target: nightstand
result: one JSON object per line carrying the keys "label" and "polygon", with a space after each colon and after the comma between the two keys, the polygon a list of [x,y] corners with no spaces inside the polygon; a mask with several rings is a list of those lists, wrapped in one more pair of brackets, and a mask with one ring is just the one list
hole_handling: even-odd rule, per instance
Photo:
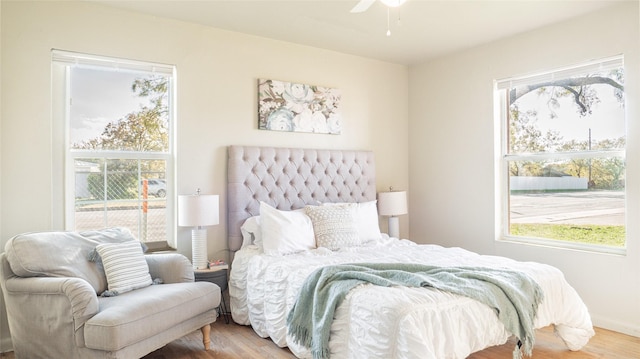
{"label": "nightstand", "polygon": [[207,281],[215,284],[220,287],[221,297],[221,305],[218,309],[220,314],[224,316],[226,324],[229,324],[229,314],[224,295],[224,291],[228,288],[228,264],[224,264],[220,265],[213,266],[207,269],[198,269],[194,270],[195,281]]}

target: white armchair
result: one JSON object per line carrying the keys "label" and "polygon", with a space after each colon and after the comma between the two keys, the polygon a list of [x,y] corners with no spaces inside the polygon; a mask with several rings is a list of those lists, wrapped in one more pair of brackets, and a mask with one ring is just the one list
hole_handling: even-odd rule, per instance
{"label": "white armchair", "polygon": [[0,282],[5,301],[12,342],[16,358],[139,358],[197,329],[202,329],[205,350],[209,345],[210,323],[215,322],[221,297],[219,287],[210,282],[194,282],[192,265],[186,257],[176,253],[144,255],[152,279],[164,284],[155,284],[109,297],[99,296],[108,286],[102,265],[88,260],[87,256],[98,244],[133,240],[131,235],[119,228],[82,233],[62,232],[34,233],[16,236],[9,241],[0,257]]}

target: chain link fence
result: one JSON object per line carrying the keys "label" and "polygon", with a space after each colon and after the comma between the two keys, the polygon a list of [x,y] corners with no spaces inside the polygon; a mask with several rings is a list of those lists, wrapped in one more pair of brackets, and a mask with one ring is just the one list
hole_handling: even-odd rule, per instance
{"label": "chain link fence", "polygon": [[166,173],[166,161],[162,160],[96,159],[76,159],[75,164],[75,205],[74,216],[75,230],[79,231],[117,226],[129,228],[136,237],[143,242],[166,242],[168,237],[168,217],[166,196],[167,192]]}

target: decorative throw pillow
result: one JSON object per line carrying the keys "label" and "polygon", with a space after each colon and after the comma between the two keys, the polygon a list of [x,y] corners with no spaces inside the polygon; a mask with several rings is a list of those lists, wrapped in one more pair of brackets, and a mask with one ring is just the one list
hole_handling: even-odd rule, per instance
{"label": "decorative throw pillow", "polygon": [[310,218],[302,211],[284,211],[278,210],[263,202],[260,203],[260,222],[262,241],[264,253],[272,255],[280,255],[298,252],[316,248],[313,227]]}
{"label": "decorative throw pillow", "polygon": [[356,246],[361,244],[357,226],[355,219],[355,215],[357,204],[353,203],[329,206],[307,206],[306,211],[312,222],[316,240],[317,247],[325,247],[333,250],[337,250],[341,248]]}
{"label": "decorative throw pillow", "polygon": [[139,241],[129,241],[121,243],[109,243],[99,244],[96,249],[102,260],[107,280],[108,290],[113,293],[120,294],[136,289],[145,287],[151,285],[152,281],[147,264]]}
{"label": "decorative throw pillow", "polygon": [[[355,219],[360,239],[363,243],[370,241],[379,240],[382,238],[379,226],[379,217],[377,209],[377,200],[364,202],[357,203]],[[337,206],[347,204],[345,203],[322,203],[322,206]]]}

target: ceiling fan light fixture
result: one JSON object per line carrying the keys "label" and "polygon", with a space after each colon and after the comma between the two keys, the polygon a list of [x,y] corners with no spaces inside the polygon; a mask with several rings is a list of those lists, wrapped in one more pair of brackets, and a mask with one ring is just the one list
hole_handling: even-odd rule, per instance
{"label": "ceiling fan light fixture", "polygon": [[389,7],[398,7],[402,5],[406,0],[380,0],[382,3]]}

